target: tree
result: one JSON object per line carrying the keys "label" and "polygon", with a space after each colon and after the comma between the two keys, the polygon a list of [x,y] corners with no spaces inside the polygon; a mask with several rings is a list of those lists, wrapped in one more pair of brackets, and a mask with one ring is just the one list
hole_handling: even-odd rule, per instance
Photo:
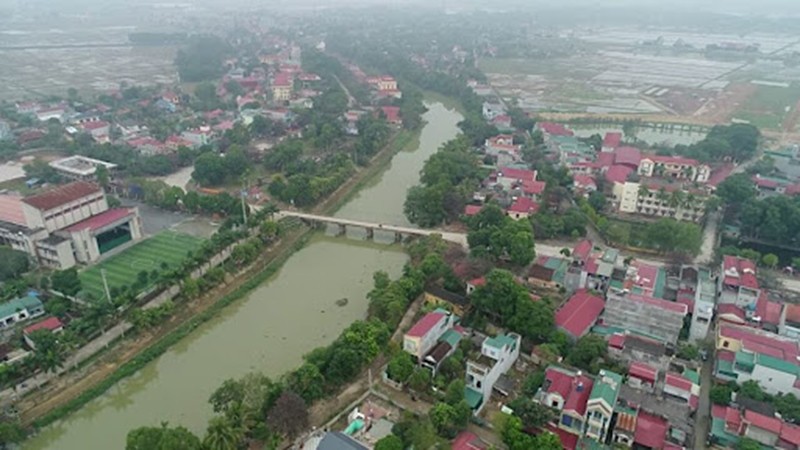
{"label": "tree", "polygon": [[375,445],[374,450],[405,450],[402,440],[397,435],[391,434],[377,441]]}
{"label": "tree", "polygon": [[191,177],[200,184],[208,186],[213,186],[221,184],[225,179],[227,175],[225,161],[218,154],[210,152],[200,155],[195,161],[194,171]]}
{"label": "tree", "polygon": [[606,196],[602,192],[598,191],[594,191],[589,194],[588,201],[592,208],[597,212],[601,212],[604,210],[606,202]]}
{"label": "tree", "polygon": [[454,405],[441,402],[434,405],[429,413],[430,420],[435,430],[441,437],[452,438],[467,426],[471,414],[471,410],[464,399]]}
{"label": "tree", "polygon": [[203,450],[238,450],[241,446],[244,440],[244,430],[238,428],[227,416],[215,416],[209,422],[206,434],[203,440]]}
{"label": "tree", "polygon": [[779,259],[777,255],[770,253],[763,256],[762,261],[763,265],[771,269],[775,269],[779,263]]}
{"label": "tree", "polygon": [[30,339],[34,342],[36,346],[33,360],[38,367],[47,373],[54,373],[61,368],[66,360],[66,349],[64,345],[52,331],[45,329],[41,329],[30,334]]}
{"label": "tree", "polygon": [[524,432],[521,419],[515,416],[507,416],[501,430],[501,437],[503,442],[507,445],[509,450],[521,450],[538,449],[537,445],[536,438]]}
{"label": "tree", "polygon": [[287,386],[290,390],[295,392],[303,398],[306,402],[310,403],[324,396],[325,379],[318,367],[312,364],[306,363],[299,368],[288,375],[287,380]]}
{"label": "tree", "polygon": [[169,427],[167,422],[162,422],[161,427],[142,427],[134,429],[128,432],[126,440],[126,450],[201,450],[202,447],[199,438],[193,434],[187,429],[181,426],[175,427]]}
{"label": "tree", "polygon": [[527,428],[541,428],[556,417],[556,413],[550,408],[532,400],[530,397],[522,396],[512,401],[509,405],[515,416],[519,417],[523,424]]}
{"label": "tree", "polygon": [[545,431],[540,434],[535,438],[534,443],[534,447],[538,450],[562,450],[562,445],[560,440],[555,434]]}
{"label": "tree", "polygon": [[448,386],[446,392],[444,400],[446,404],[453,406],[464,400],[465,396],[465,382],[461,379],[456,379],[451,382]]}
{"label": "tree", "polygon": [[605,356],[607,352],[607,342],[601,337],[593,334],[589,334],[580,338],[575,345],[566,358],[567,363],[585,370],[589,371],[593,368],[593,364],[597,359]]}
{"label": "tree", "polygon": [[695,345],[687,343],[680,343],[678,348],[677,355],[681,358],[688,360],[696,360],[699,356],[699,350]]}
{"label": "tree", "polygon": [[751,177],[746,174],[737,174],[728,177],[717,186],[716,195],[723,201],[726,206],[731,206],[742,205],[755,198],[757,193]]}
{"label": "tree", "polygon": [[536,370],[528,375],[525,380],[523,384],[523,393],[527,396],[531,396],[535,395],[543,384],[545,379],[545,374],[543,370]]}
{"label": "tree", "polygon": [[738,442],[734,446],[735,450],[761,450],[763,447],[759,442],[751,438],[747,437],[741,437]]}
{"label": "tree", "polygon": [[73,267],[73,268],[55,272],[51,277],[51,285],[54,290],[64,295],[72,297],[76,295],[82,288],[81,282],[78,276],[77,268]]}
{"label": "tree", "polygon": [[269,411],[267,417],[267,425],[274,431],[288,438],[293,438],[308,426],[308,410],[305,402],[302,397],[292,391],[286,390],[280,396]]}
{"label": "tree", "polygon": [[430,387],[431,383],[431,375],[429,371],[423,368],[417,367],[411,375],[408,380],[409,387],[414,391],[422,393],[427,392]]}
{"label": "tree", "polygon": [[710,399],[712,403],[725,406],[729,405],[731,401],[732,392],[733,392],[732,388],[726,384],[717,384],[712,387],[710,391]]}
{"label": "tree", "polygon": [[391,379],[400,383],[405,383],[414,372],[415,365],[408,353],[401,351],[396,354],[389,363],[387,367],[387,374]]}
{"label": "tree", "polygon": [[15,422],[8,422],[4,421],[0,423],[0,448],[8,448],[9,444],[18,444],[25,440],[26,436],[25,432],[19,424]]}
{"label": "tree", "polygon": [[6,247],[0,247],[0,282],[11,281],[18,278],[22,274],[28,271],[30,267],[30,259],[28,255],[23,252]]}
{"label": "tree", "polygon": [[738,391],[737,396],[741,396],[749,398],[758,401],[767,401],[769,398],[768,394],[762,390],[758,381],[756,380],[748,380],[741,384]]}

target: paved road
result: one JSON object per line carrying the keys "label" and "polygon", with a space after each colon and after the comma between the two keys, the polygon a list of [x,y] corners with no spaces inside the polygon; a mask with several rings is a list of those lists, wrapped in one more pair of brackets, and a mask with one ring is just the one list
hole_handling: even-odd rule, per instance
{"label": "paved road", "polygon": [[[712,385],[712,377],[714,356],[713,351],[708,355],[708,359],[702,365],[700,376],[700,390],[698,406],[696,413],[696,417],[694,434],[695,438],[694,449],[702,450],[707,448],[706,441],[711,426],[710,393]],[[711,327],[709,333],[713,333],[715,328]]]}

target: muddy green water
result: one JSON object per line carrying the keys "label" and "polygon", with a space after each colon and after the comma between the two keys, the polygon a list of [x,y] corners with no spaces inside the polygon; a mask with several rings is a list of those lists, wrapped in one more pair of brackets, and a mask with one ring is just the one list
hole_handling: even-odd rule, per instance
{"label": "muddy green water", "polygon": [[[407,257],[400,247],[381,243],[381,237],[376,235],[377,242],[357,241],[358,231],[348,232],[349,238],[317,234],[306,247],[292,255],[280,271],[243,299],[226,309],[215,319],[205,324],[135,375],[121,382],[77,412],[45,429],[24,444],[23,448],[31,450],[67,450],[124,449],[125,436],[130,429],[145,425],[157,425],[163,421],[183,425],[202,436],[212,411],[206,399],[226,379],[258,370],[275,377],[301,364],[302,355],[317,347],[329,344],[350,323],[365,316],[367,305],[366,294],[371,287],[373,271],[384,270],[398,277]],[[397,154],[386,171],[366,186],[336,214],[342,217],[371,220],[401,225],[407,224],[401,209],[407,188],[416,183],[424,161],[443,143],[455,136],[461,115],[439,103],[432,103],[424,117],[427,123],[423,129],[417,146]],[[340,307],[334,302],[342,298],[350,299],[346,306]]]}

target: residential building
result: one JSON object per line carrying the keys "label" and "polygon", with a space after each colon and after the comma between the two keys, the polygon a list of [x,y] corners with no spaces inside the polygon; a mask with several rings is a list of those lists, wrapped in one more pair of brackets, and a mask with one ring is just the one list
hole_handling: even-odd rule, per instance
{"label": "residential building", "polygon": [[506,210],[506,215],[515,220],[522,220],[526,219],[538,211],[540,205],[530,198],[528,197],[520,197],[513,200],[513,202]]}
{"label": "residential building", "polygon": [[90,135],[94,140],[98,141],[107,140],[110,133],[110,123],[103,121],[90,121],[78,125],[78,129],[82,132]]}
{"label": "residential building", "polygon": [[583,174],[576,174],[573,176],[574,184],[574,188],[576,193],[583,196],[588,198],[591,193],[597,191],[597,184],[595,180],[592,176]]}
{"label": "residential building", "polygon": [[754,311],[761,292],[758,281],[757,276],[756,266],[754,262],[744,258],[727,255],[723,257],[719,282],[719,304],[733,304],[748,311]]}
{"label": "residential building", "polygon": [[712,444],[729,448],[734,448],[741,438],[750,438],[769,448],[789,449],[794,450],[800,448],[800,426],[786,422],[776,415],[769,415],[744,407],[738,408],[731,406],[726,406],[713,405],[712,410],[712,420],[710,438]]}
{"label": "residential building", "polygon": [[284,102],[290,100],[293,88],[293,81],[291,73],[281,72],[275,76],[271,86],[272,96],[272,100],[276,102]]}
{"label": "residential building", "polygon": [[424,294],[425,303],[430,306],[439,307],[452,312],[459,317],[463,317],[470,304],[466,297],[460,294],[454,293],[439,287],[435,287],[427,288]]}
{"label": "residential building", "polygon": [[502,375],[506,373],[515,363],[519,355],[521,336],[515,333],[508,334],[487,338],[482,342],[481,355],[477,360],[467,362],[466,373],[466,389],[465,396],[468,403],[476,415],[489,400],[496,383]]}
{"label": "residential building", "polygon": [[0,329],[9,327],[16,323],[34,318],[43,315],[45,311],[42,302],[36,297],[28,294],[27,296],[13,299],[0,304]]}
{"label": "residential building", "polygon": [[606,300],[603,316],[603,324],[612,327],[616,327],[649,337],[662,340],[669,343],[675,344],[683,326],[683,321],[688,312],[688,307],[684,304],[678,303],[643,295],[628,293],[618,293],[609,291]]}
{"label": "residential building", "polygon": [[622,376],[613,372],[605,370],[600,370],[598,376],[595,380],[586,407],[586,422],[585,435],[589,438],[601,443],[605,442],[609,432],[612,419],[622,383]]}
{"label": "residential building", "polygon": [[572,136],[575,134],[563,125],[561,124],[550,122],[537,122],[535,126],[535,130],[542,132],[546,137],[559,136]]}
{"label": "residential building", "polygon": [[394,91],[398,90],[398,86],[397,82],[393,76],[384,75],[379,78],[376,84],[379,91]]}
{"label": "residential building", "polygon": [[644,390],[649,392],[653,392],[658,378],[658,369],[642,362],[634,362],[629,365],[627,384],[636,389]]}
{"label": "residential building", "polygon": [[612,152],[620,146],[622,141],[623,135],[621,132],[607,132],[604,137],[601,148],[601,152]]}
{"label": "residential building", "polygon": [[346,434],[341,432],[327,432],[317,444],[314,450],[368,450],[368,448]]}
{"label": "residential building", "polygon": [[575,372],[556,366],[549,366],[545,371],[545,380],[534,399],[543,405],[555,409],[558,413],[558,421],[557,428],[577,436],[583,436],[586,420],[586,406],[595,381],[580,371]]}
{"label": "residential building", "polygon": [[451,450],[486,450],[491,447],[476,435],[468,431],[461,431],[452,442]]}
{"label": "residential building", "polygon": [[118,165],[103,161],[78,155],[68,157],[50,162],[49,166],[56,170],[61,175],[67,178],[79,181],[95,181],[98,167],[104,167],[110,177]]}
{"label": "residential building", "polygon": [[639,362],[653,367],[662,372],[668,369],[671,358],[667,356],[666,343],[654,339],[648,338],[627,332],[616,332],[607,336],[609,354],[622,363],[627,365],[635,362]]}
{"label": "residential building", "polygon": [[[695,282],[682,286],[683,291],[689,296],[694,296],[694,300],[692,303],[692,321],[690,326],[689,339],[692,342],[698,342],[706,339],[713,316],[716,302],[716,285],[712,277],[710,270],[704,267],[690,268],[683,267],[681,272],[694,272],[696,276]],[[681,292],[679,290],[679,297],[678,301],[680,301]],[[687,279],[682,276],[682,280]]]}
{"label": "residential building", "polygon": [[394,125],[398,125],[402,124],[402,119],[400,113],[400,108],[396,106],[381,106],[381,111],[387,123]]}
{"label": "residential building", "polygon": [[184,131],[180,134],[182,138],[190,143],[192,147],[198,147],[209,144],[213,136],[213,132],[210,127],[205,126],[194,129]]}
{"label": "residential building", "polygon": [[430,369],[434,377],[435,376],[441,363],[448,357],[453,354],[458,347],[458,345],[462,338],[464,330],[459,327],[449,329],[441,336],[436,344],[425,356],[421,362],[421,366]]}
{"label": "residential building", "polygon": [[496,136],[486,139],[484,147],[486,154],[498,158],[502,155],[507,155],[513,161],[521,161],[521,145],[513,144],[513,135],[501,134]]}
{"label": "residential building", "polygon": [[509,132],[514,131],[514,126],[513,128],[511,117],[505,114],[497,116],[489,122],[493,125],[501,132]]}
{"label": "residential building", "polygon": [[142,230],[137,208],[109,208],[105,194],[100,186],[81,180],[24,198],[10,195],[0,195],[0,242],[26,253],[46,267],[64,269],[74,266],[77,262],[86,263],[97,261],[101,255],[125,243],[142,238]]}
{"label": "residential building", "polygon": [[504,106],[500,103],[484,102],[482,106],[482,115],[485,120],[490,121],[494,119],[498,116],[506,114],[506,110]]}
{"label": "residential building", "polygon": [[783,336],[795,339],[800,339],[800,305],[794,304],[785,304],[783,308],[779,326],[779,333]]}
{"label": "residential building", "polygon": [[420,363],[428,353],[438,342],[445,332],[454,327],[456,316],[449,312],[442,310],[436,310],[425,315],[404,335],[403,350],[416,357]]}
{"label": "residential building", "polygon": [[588,333],[592,326],[596,323],[598,318],[603,310],[605,304],[601,298],[592,294],[584,288],[576,292],[570,299],[559,308],[555,315],[555,324],[557,328],[563,331],[574,340],[576,340]]}
{"label": "residential building", "polygon": [[758,381],[763,390],[771,394],[789,394],[800,395],[800,366],[798,341],[753,328],[728,324],[719,324],[717,332],[716,341],[717,357],[714,374],[717,379],[724,381],[732,381],[740,384],[750,380]]}
{"label": "residential building", "polygon": [[663,392],[665,396],[670,396],[670,398],[678,400],[690,405],[692,409],[696,409],[699,400],[700,390],[700,381],[699,374],[692,370],[685,370],[683,374],[679,374],[674,372],[669,372],[665,375],[663,387]]}
{"label": "residential building", "polygon": [[35,342],[31,339],[31,335],[37,331],[43,330],[47,330],[54,334],[63,331],[64,327],[63,323],[56,317],[51,317],[27,327],[23,331],[23,339],[30,348],[35,350]]}
{"label": "residential building", "polygon": [[555,288],[561,288],[565,282],[565,275],[569,264],[567,260],[562,258],[547,256],[538,256],[529,270],[527,280],[528,284],[535,286]]}

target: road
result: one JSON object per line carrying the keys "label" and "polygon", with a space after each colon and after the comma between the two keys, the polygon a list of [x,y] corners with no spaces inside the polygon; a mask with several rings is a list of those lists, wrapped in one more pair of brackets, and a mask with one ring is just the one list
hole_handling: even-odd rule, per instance
{"label": "road", "polygon": [[710,392],[712,385],[712,378],[714,357],[710,354],[708,358],[703,364],[700,374],[700,390],[698,406],[696,413],[695,428],[694,433],[695,441],[693,449],[707,449],[706,443],[707,437],[710,430],[711,421],[710,400]]}

